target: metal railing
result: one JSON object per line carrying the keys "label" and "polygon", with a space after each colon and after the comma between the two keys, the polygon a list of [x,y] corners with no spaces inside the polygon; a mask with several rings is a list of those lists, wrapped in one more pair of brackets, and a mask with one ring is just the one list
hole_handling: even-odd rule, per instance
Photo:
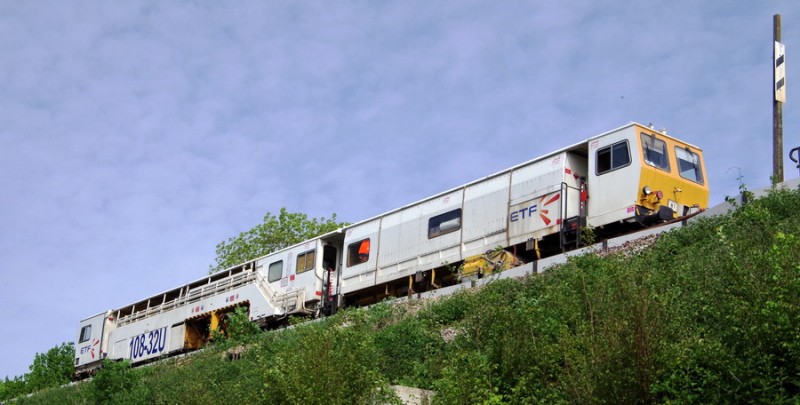
{"label": "metal railing", "polygon": [[261,273],[256,272],[257,285],[275,310],[275,315],[283,315],[291,312],[289,311],[309,313],[304,304],[305,290],[301,288],[294,291],[279,293],[275,293],[270,285],[269,281]]}
{"label": "metal railing", "polygon": [[117,325],[122,326],[183,306],[189,305],[214,295],[218,295],[247,284],[254,282],[266,299],[276,310],[276,315],[281,315],[291,312],[310,312],[304,306],[305,289],[281,293],[277,293],[273,290],[265,276],[257,270],[247,270],[215,282],[190,289],[186,294],[169,301],[134,311],[130,314],[119,317]]}
{"label": "metal railing", "polygon": [[256,279],[257,275],[256,271],[245,271],[212,283],[190,289],[187,294],[181,296],[169,301],[135,311],[118,319],[118,326],[124,325],[186,305],[192,304],[210,296],[220,294],[249,283]]}

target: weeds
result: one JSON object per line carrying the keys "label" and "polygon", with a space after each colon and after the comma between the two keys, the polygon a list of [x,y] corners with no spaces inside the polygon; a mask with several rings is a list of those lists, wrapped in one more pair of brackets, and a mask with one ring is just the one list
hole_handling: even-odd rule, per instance
{"label": "weeds", "polygon": [[[387,385],[404,384],[437,390],[434,404],[559,403],[797,403],[800,398],[800,236],[800,192],[775,189],[765,198],[749,201],[729,215],[702,219],[690,226],[664,234],[653,246],[633,256],[589,254],[571,259],[567,264],[523,280],[497,280],[480,289],[462,292],[427,303],[410,305],[377,304],[368,310],[349,309],[323,321],[298,325],[293,329],[256,335],[238,361],[227,361],[220,350],[212,349],[182,364],[131,370],[123,363],[109,364],[86,388],[66,388],[58,399],[66,403],[200,403],[252,403],[367,404],[396,402]],[[45,391],[20,403],[45,403],[55,395]]]}

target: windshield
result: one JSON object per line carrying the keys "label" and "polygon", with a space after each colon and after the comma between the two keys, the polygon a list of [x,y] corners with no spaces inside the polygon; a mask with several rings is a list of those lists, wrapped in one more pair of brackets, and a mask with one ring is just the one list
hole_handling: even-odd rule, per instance
{"label": "windshield", "polygon": [[654,136],[643,132],[641,135],[641,139],[645,163],[663,170],[670,171],[670,166],[667,152],[666,143],[662,140],[658,139]]}
{"label": "windshield", "polygon": [[702,167],[701,167],[699,155],[686,148],[676,147],[675,149],[679,172],[681,177],[703,185]]}

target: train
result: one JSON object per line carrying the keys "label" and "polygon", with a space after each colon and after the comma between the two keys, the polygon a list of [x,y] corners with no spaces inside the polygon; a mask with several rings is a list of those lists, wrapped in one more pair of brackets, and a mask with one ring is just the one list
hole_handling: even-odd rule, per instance
{"label": "train", "polygon": [[265,328],[282,323],[290,316],[318,316],[334,314],[341,307],[367,305],[389,297],[403,296],[460,282],[466,277],[481,277],[487,274],[581,246],[588,236],[598,238],[692,215],[708,207],[709,189],[702,149],[651,127],[634,122],[449,190],[201,278],[134,303],[81,319],[75,347],[75,375],[79,378],[94,373],[105,359],[128,360],[134,365],[201,348],[218,333],[225,333],[226,316],[239,307],[245,307],[250,320]]}

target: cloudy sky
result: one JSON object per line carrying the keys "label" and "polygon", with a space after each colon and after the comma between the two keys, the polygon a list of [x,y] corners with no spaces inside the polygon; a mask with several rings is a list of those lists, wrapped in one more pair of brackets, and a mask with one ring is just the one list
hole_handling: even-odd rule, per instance
{"label": "cloudy sky", "polygon": [[[611,1],[607,0],[526,1],[333,1],[281,2],[259,1],[62,1],[0,2],[0,297],[0,377],[24,374],[36,354],[77,337],[79,320],[111,308],[117,308],[203,276],[214,261],[214,245],[259,223],[266,212],[277,213],[281,207],[319,217],[336,213],[340,220],[355,222],[489,174],[633,121],[652,124],[705,149],[713,204],[737,192],[741,180],[751,188],[767,185],[771,171],[772,106],[770,93],[773,13],[783,15],[783,39],[787,46],[788,101],[784,109],[785,147],[800,146],[800,118],[793,107],[800,104],[800,61],[800,3],[738,0]],[[786,159],[786,179],[796,178],[799,171]]]}

